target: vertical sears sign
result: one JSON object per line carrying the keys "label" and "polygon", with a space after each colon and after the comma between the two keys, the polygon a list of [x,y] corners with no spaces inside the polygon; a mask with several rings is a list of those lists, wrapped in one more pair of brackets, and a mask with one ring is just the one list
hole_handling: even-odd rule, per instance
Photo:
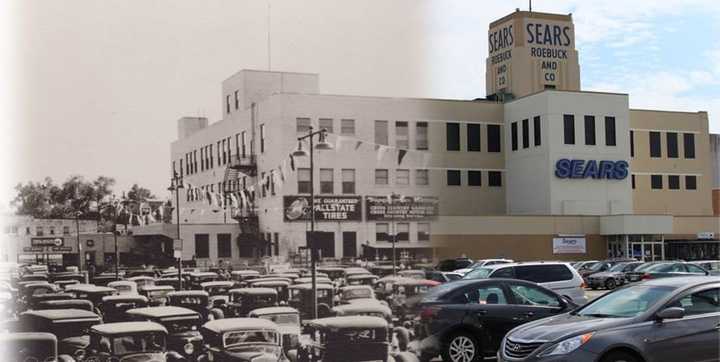
{"label": "vertical sears sign", "polygon": [[514,19],[490,28],[488,35],[488,74],[493,80],[494,91],[508,88],[510,83],[510,71],[512,55],[512,50],[515,46],[516,37],[515,32],[516,28]]}

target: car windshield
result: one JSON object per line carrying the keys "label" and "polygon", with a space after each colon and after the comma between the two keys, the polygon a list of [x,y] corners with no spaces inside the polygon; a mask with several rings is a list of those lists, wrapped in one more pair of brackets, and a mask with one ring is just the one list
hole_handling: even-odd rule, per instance
{"label": "car windshield", "polygon": [[260,315],[259,318],[269,320],[279,325],[284,325],[299,326],[300,324],[299,318],[298,314],[289,313],[287,314],[274,314]]}
{"label": "car windshield", "polygon": [[476,268],[466,274],[463,278],[464,279],[481,279],[488,278],[491,273],[494,269],[488,268]]}
{"label": "car windshield", "polygon": [[273,344],[277,343],[277,333],[271,330],[247,330],[243,331],[236,331],[225,333],[223,337],[223,343],[225,348],[233,346],[246,344],[265,343],[269,343]]}
{"label": "car windshield", "polygon": [[368,298],[372,298],[372,291],[369,289],[361,288],[363,289],[352,289],[348,290],[343,293],[343,298],[346,299]]}
{"label": "car windshield", "polygon": [[452,281],[454,280],[458,280],[462,278],[462,276],[458,274],[451,274],[449,273],[444,275],[448,278],[448,280]]}
{"label": "car windshield", "polygon": [[644,270],[644,271],[649,272],[669,272],[675,266],[672,264],[657,264],[649,267]]}
{"label": "car windshield", "polygon": [[672,292],[672,288],[653,286],[638,285],[622,289],[599,298],[577,311],[576,315],[603,318],[631,318],[645,312],[663,298]]}
{"label": "car windshield", "polygon": [[597,271],[601,270],[605,263],[601,262],[597,263],[596,263],[589,268],[590,271]]}
{"label": "car windshield", "polygon": [[662,265],[666,263],[645,263],[647,264],[643,264],[633,270],[636,272],[639,272],[644,271],[648,269],[657,265]]}
{"label": "car windshield", "polygon": [[113,337],[113,351],[115,355],[124,355],[138,353],[157,353],[165,351],[165,339],[163,334],[157,333],[146,333],[144,334],[134,334],[132,335]]}
{"label": "car windshield", "polygon": [[624,269],[628,264],[626,263],[622,263],[618,264],[609,269],[610,272],[622,272]]}
{"label": "car windshield", "polygon": [[170,334],[182,333],[197,330],[201,323],[201,320],[198,318],[190,318],[186,319],[175,319],[166,321],[162,321],[162,323],[166,328]]}

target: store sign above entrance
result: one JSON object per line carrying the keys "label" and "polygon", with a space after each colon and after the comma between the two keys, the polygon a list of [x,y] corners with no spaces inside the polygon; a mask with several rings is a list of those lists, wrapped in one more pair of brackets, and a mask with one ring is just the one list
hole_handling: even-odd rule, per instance
{"label": "store sign above entrance", "polygon": [[366,196],[366,209],[367,221],[396,221],[429,220],[436,218],[438,214],[438,198],[421,196],[417,197],[406,197],[391,200],[387,197],[381,196]]}
{"label": "store sign above entrance", "polygon": [[[361,221],[361,196],[316,196],[314,200],[315,202],[315,221]],[[283,200],[284,208],[284,221],[310,221],[311,217],[310,206],[310,198],[306,196],[284,196]]]}
{"label": "store sign above entrance", "polygon": [[615,161],[604,160],[600,161],[593,160],[567,159],[559,159],[555,165],[555,174],[558,178],[583,179],[591,178],[596,179],[620,180],[627,179],[629,163],[623,160]]}
{"label": "store sign above entrance", "polygon": [[23,253],[30,253],[34,254],[43,253],[53,253],[51,254],[69,253],[73,252],[73,248],[70,246],[64,246],[64,238],[60,237],[38,237],[30,239],[30,247],[23,247]]}
{"label": "store sign above entrance", "polygon": [[585,237],[563,237],[553,238],[553,254],[584,254],[587,252],[586,247],[586,241]]}

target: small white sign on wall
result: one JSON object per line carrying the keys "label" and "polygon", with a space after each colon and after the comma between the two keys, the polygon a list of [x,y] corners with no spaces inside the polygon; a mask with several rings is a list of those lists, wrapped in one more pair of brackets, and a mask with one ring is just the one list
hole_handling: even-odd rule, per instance
{"label": "small white sign on wall", "polygon": [[567,236],[565,237],[561,237],[553,238],[553,254],[584,254],[587,252],[586,247],[586,240],[584,236],[575,236],[571,237]]}

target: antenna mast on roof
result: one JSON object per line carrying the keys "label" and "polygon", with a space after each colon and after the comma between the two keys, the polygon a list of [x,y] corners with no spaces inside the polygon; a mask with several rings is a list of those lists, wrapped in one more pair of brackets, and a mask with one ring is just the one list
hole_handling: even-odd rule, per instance
{"label": "antenna mast on roof", "polygon": [[268,0],[267,3],[267,51],[268,71],[271,71],[271,35],[270,37],[271,29],[270,31],[271,25],[271,17],[270,19],[271,7],[270,0]]}
{"label": "antenna mast on roof", "polygon": [[532,12],[532,0],[528,0],[529,4],[529,12]]}

